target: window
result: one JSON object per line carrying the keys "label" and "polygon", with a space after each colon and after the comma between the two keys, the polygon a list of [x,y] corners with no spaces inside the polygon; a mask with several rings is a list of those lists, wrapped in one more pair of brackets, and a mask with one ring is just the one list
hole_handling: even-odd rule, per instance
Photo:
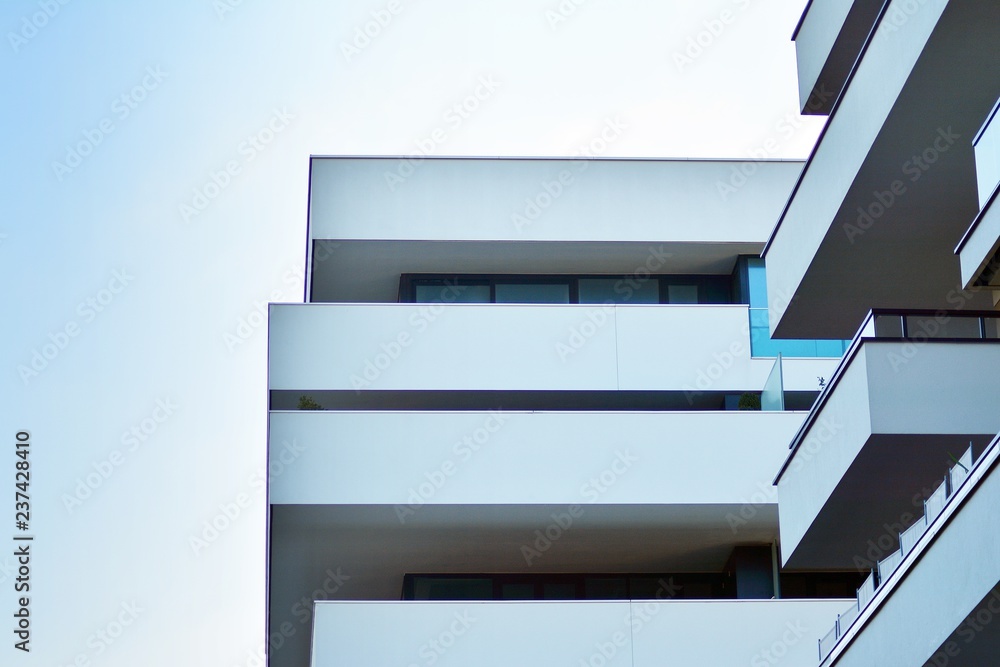
{"label": "window", "polygon": [[509,303],[532,304],[608,304],[621,305],[644,304],[733,304],[731,290],[731,276],[709,275],[666,275],[658,276],[614,275],[610,276],[576,275],[531,275],[403,274],[400,278],[399,301],[417,303]]}

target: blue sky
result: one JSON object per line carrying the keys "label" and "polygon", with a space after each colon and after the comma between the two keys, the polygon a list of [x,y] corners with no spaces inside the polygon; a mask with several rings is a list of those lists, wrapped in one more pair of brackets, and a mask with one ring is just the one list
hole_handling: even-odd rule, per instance
{"label": "blue sky", "polygon": [[[345,0],[336,3],[194,0],[154,3],[12,0],[0,6],[2,32],[4,200],[9,213],[0,221],[0,264],[6,281],[2,420],[8,470],[0,478],[12,488],[15,433],[31,432],[32,652],[22,655],[9,638],[0,650],[5,665],[251,665],[264,636],[264,494],[266,325],[262,313],[268,301],[301,301],[309,154],[574,155],[611,120],[624,126],[605,156],[805,158],[821,126],[818,119],[798,120],[792,31],[806,0],[505,0],[501,2]],[[12,557],[0,555],[0,610],[9,619],[15,605]],[[13,545],[13,502],[0,541]]]}

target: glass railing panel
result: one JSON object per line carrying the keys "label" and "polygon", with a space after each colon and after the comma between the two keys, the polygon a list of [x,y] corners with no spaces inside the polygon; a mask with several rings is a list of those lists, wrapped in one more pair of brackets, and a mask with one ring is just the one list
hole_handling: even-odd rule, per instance
{"label": "glass railing panel", "polygon": [[902,561],[902,553],[898,550],[897,550],[878,563],[878,568],[880,584],[888,579],[889,577]]}
{"label": "glass railing panel", "polygon": [[926,531],[927,525],[926,516],[920,516],[914,524],[900,534],[899,540],[900,542],[900,550],[903,557],[910,553],[912,549]]}
{"label": "glass railing panel", "polygon": [[925,518],[928,525],[932,523],[942,511],[947,501],[947,491],[946,484],[942,483],[925,501]]}
{"label": "glass railing panel", "polygon": [[761,394],[761,411],[784,411],[784,399],[782,365],[782,356],[779,352],[771,371],[766,381]]}
{"label": "glass railing panel", "polygon": [[851,626],[860,614],[860,610],[856,601],[846,611],[841,614],[839,621],[839,633],[842,637]]}
{"label": "glass railing panel", "polygon": [[752,357],[776,357],[779,353],[786,357],[824,357],[835,358],[842,357],[851,341],[845,340],[771,339],[769,328],[769,316],[767,308],[749,308],[751,349]]}
{"label": "glass railing panel", "polygon": [[972,467],[972,452],[970,446],[949,472],[952,494],[958,489],[968,476]]}
{"label": "glass railing panel", "polygon": [[918,337],[925,337],[931,339],[958,338],[964,339],[968,338],[975,339],[981,338],[980,323],[980,318],[976,317],[908,315],[906,318],[907,336],[911,338]]}
{"label": "glass railing panel", "polygon": [[903,332],[902,317],[898,315],[877,315],[874,317],[875,325],[875,336],[882,338],[898,338],[903,336]]}
{"label": "glass railing panel", "polygon": [[819,641],[819,645],[820,661],[824,660],[830,653],[836,644],[838,637],[836,623],[833,628],[822,638]]}
{"label": "glass railing panel", "polygon": [[874,595],[875,591],[875,575],[872,571],[859,588],[857,593],[859,610],[862,610],[868,603]]}

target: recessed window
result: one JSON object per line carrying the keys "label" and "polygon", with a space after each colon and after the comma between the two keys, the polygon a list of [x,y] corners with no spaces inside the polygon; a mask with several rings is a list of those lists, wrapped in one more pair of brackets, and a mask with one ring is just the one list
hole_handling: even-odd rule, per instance
{"label": "recessed window", "polygon": [[551,304],[570,304],[570,291],[568,283],[537,284],[533,283],[496,283],[495,288],[495,303]]}
{"label": "recessed window", "polygon": [[686,285],[670,284],[667,289],[668,301],[671,304],[695,304],[699,303],[698,298],[698,285]]}
{"label": "recessed window", "polygon": [[490,303],[490,284],[458,284],[451,282],[442,281],[432,284],[416,284],[415,289],[415,301],[419,303]]}
{"label": "recessed window", "polygon": [[655,278],[647,278],[643,280],[636,278],[582,278],[578,280],[579,304],[599,304],[603,303],[624,304],[653,304],[660,303],[659,290],[659,280]]}

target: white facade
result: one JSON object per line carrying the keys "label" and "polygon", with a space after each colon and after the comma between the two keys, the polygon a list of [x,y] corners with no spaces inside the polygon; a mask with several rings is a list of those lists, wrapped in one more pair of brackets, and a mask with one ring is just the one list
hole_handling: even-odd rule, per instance
{"label": "white facade", "polygon": [[[307,304],[272,305],[269,314],[269,622],[271,667],[352,664],[426,664],[418,649],[469,609],[481,621],[438,664],[588,664],[677,664],[812,663],[816,636],[849,595],[822,594],[824,571],[801,574],[799,599],[780,599],[777,496],[772,480],[813,399],[836,369],[839,358],[785,354],[778,368],[775,343],[767,339],[762,273],[749,274],[800,168],[796,162],[760,162],[733,193],[724,189],[744,163],[726,161],[426,159],[402,182],[392,178],[401,162],[393,158],[314,158],[311,170]],[[475,293],[490,296],[506,281],[567,281],[566,303],[421,303],[411,281],[491,285]],[[410,577],[495,578],[537,598],[514,602],[499,591],[476,601],[420,598]],[[616,290],[606,303],[583,302],[581,281],[607,278],[629,285],[656,284],[659,303],[632,303],[632,288]],[[761,394],[769,380],[770,395],[786,398],[788,410],[736,409]],[[664,597],[635,587],[661,575],[683,583]],[[589,593],[590,579],[616,582],[618,593]],[[592,654],[606,633],[615,655]]]}

